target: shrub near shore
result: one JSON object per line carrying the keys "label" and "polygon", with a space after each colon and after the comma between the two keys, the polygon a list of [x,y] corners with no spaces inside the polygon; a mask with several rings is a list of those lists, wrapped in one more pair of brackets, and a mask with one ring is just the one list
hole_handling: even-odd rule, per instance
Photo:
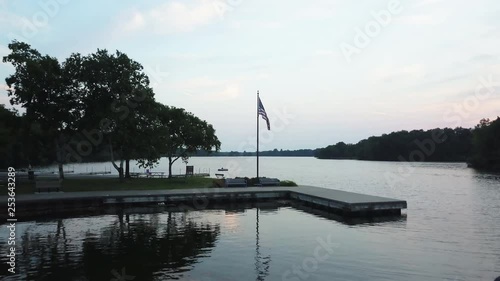
{"label": "shrub near shore", "polygon": [[[239,177],[236,178],[242,178],[246,180],[248,186],[258,186],[258,182],[257,178]],[[225,184],[224,179],[214,179],[213,182],[213,187],[225,187]],[[298,185],[294,182],[290,180],[282,180],[284,181],[280,181],[280,186],[296,186]]]}

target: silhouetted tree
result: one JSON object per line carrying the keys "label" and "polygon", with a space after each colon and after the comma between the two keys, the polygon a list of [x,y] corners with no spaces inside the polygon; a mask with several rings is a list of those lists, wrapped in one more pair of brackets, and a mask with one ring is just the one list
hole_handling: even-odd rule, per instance
{"label": "silhouetted tree", "polygon": [[62,148],[65,143],[71,127],[69,124],[74,121],[75,98],[65,83],[63,68],[56,58],[41,54],[28,44],[22,42],[14,41],[8,45],[11,53],[3,57],[3,62],[12,64],[15,70],[14,74],[8,76],[5,80],[8,87],[7,91],[12,105],[19,105],[26,109],[26,113],[25,117],[31,126],[36,126],[42,131],[44,135],[53,140],[55,146],[56,160],[58,164],[60,178],[63,179],[64,175],[62,166],[65,161]]}
{"label": "silhouetted tree", "polygon": [[170,107],[162,104],[157,104],[157,112],[156,110],[157,119],[153,121],[153,130],[154,134],[153,143],[154,150],[148,159],[143,159],[138,161],[144,166],[155,166],[161,156],[167,156],[169,163],[169,178],[172,177],[172,166],[174,162],[181,158],[185,160],[200,150],[207,152],[219,150],[221,145],[215,133],[213,126],[181,108]]}
{"label": "silhouetted tree", "polygon": [[470,161],[473,167],[481,169],[494,170],[500,170],[500,116],[496,120],[492,121],[488,119],[482,119],[479,124],[475,127],[473,135],[473,153]]}

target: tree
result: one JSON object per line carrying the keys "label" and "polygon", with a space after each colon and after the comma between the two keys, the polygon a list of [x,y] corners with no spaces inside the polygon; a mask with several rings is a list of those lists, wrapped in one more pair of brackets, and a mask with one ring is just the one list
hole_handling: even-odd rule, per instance
{"label": "tree", "polygon": [[[4,62],[11,63],[15,69],[15,73],[6,78],[11,104],[20,105],[27,110],[21,119],[25,127],[20,132],[32,135],[37,144],[30,144],[23,147],[29,156],[28,163],[39,158],[53,159],[58,162],[60,178],[64,178],[62,165],[73,156],[79,162],[97,150],[108,149],[113,167],[119,172],[120,181],[129,175],[129,162],[133,159],[141,160],[146,165],[156,162],[163,154],[168,155],[170,164],[169,173],[173,163],[180,158],[187,159],[191,154],[201,150],[220,149],[220,144],[212,126],[182,109],[160,106],[155,102],[153,90],[149,85],[149,79],[140,64],[121,52],[110,53],[106,50],[99,50],[95,53],[85,56],[76,53],[67,58],[61,65],[56,58],[41,54],[26,43],[15,41],[8,45],[11,53],[3,58]],[[0,126],[0,134],[9,136],[19,132]],[[52,152],[56,157],[46,157],[45,152]],[[10,112],[0,111],[0,114],[11,116]],[[5,137],[6,146],[12,142]],[[32,151],[36,151],[39,155],[33,156]]]}
{"label": "tree", "polygon": [[65,142],[72,118],[72,113],[74,97],[70,91],[67,91],[63,76],[63,71],[62,67],[56,58],[47,55],[43,56],[29,45],[22,42],[14,41],[7,46],[12,52],[3,58],[3,63],[11,63],[15,69],[15,73],[5,79],[8,89],[11,104],[16,105],[20,105],[27,110],[25,117],[31,126],[38,126],[45,136],[53,140],[55,147],[56,158],[59,168],[59,173],[60,179],[64,179],[63,166],[64,160],[62,148]]}
{"label": "tree", "polygon": [[475,128],[473,132],[473,151],[471,161],[472,166],[479,169],[492,170],[500,170],[500,117],[497,117],[497,119],[493,121],[486,119],[482,119],[480,122]]}
{"label": "tree", "polygon": [[158,161],[161,156],[167,157],[169,162],[169,178],[172,178],[172,165],[179,159],[187,160],[192,155],[198,151],[203,150],[208,152],[220,150],[220,142],[215,134],[215,130],[213,126],[181,108],[170,107],[162,104],[157,104],[157,110],[156,112],[157,118],[153,123],[153,129],[155,136],[154,149],[151,154],[149,159],[143,159],[139,162],[144,166],[154,166]]}
{"label": "tree", "polygon": [[[142,149],[149,146],[149,139],[143,138],[143,134],[150,122],[150,113],[154,106],[154,94],[149,85],[149,79],[143,71],[142,65],[131,59],[124,53],[117,51],[112,55],[106,50],[98,50],[97,52],[82,58],[80,79],[83,90],[80,90],[80,100],[83,105],[82,116],[78,127],[82,131],[92,132],[108,144],[113,167],[118,171],[121,180],[128,175],[130,160],[136,157],[141,157]],[[119,164],[114,163],[119,160]],[[124,162],[126,166],[124,171]]]}
{"label": "tree", "polygon": [[6,168],[12,166],[16,167],[25,160],[21,158],[20,152],[17,146],[15,145],[19,142],[16,141],[19,134],[19,129],[22,121],[20,116],[13,110],[6,109],[4,105],[0,103],[0,168]]}

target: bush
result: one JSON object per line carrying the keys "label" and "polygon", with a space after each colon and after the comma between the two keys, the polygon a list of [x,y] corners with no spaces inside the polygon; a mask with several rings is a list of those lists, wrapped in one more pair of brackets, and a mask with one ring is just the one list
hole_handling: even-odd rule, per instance
{"label": "bush", "polygon": [[225,182],[224,179],[214,179],[213,182],[213,187],[223,187],[225,186]]}
{"label": "bush", "polygon": [[285,180],[280,182],[280,186],[299,186],[293,181],[289,180]]}
{"label": "bush", "polygon": [[[251,178],[245,177],[235,177],[237,178],[241,178],[246,180],[247,184],[247,186],[255,186],[259,184],[259,182],[257,178],[255,177]],[[224,179],[214,179],[213,182],[213,187],[225,187],[225,183]],[[280,181],[280,186],[298,186],[295,182],[288,180],[283,180],[285,181]]]}
{"label": "bush", "polygon": [[255,178],[247,178],[247,185],[250,186],[254,186],[258,184],[258,182],[257,178],[253,177]]}

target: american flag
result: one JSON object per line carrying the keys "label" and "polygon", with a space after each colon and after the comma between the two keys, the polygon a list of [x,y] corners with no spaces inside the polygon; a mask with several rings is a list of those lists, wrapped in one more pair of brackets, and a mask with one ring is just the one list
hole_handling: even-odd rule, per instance
{"label": "american flag", "polygon": [[260,99],[260,97],[258,97],[258,115],[262,116],[262,118],[266,121],[268,130],[270,130],[270,122],[264,107]]}

